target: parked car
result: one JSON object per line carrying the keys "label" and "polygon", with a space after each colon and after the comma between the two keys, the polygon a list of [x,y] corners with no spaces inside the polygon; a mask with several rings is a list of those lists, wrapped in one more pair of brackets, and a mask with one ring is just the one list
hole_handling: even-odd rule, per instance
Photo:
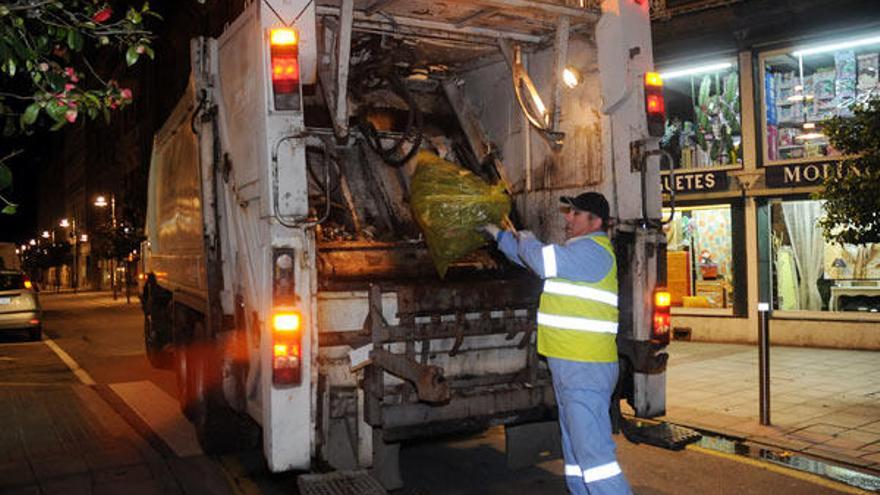
{"label": "parked car", "polygon": [[0,270],[0,331],[15,330],[26,330],[32,340],[40,340],[42,332],[42,312],[36,288],[24,273],[14,270]]}

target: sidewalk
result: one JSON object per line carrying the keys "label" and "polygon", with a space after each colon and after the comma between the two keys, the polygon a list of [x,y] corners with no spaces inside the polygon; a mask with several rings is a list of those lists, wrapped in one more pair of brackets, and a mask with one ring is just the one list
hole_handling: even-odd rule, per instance
{"label": "sidewalk", "polygon": [[[231,493],[224,474],[218,471],[217,464],[204,456],[181,458],[157,451],[108,405],[94,388],[78,383],[69,372],[62,372],[46,350],[47,357],[31,364],[43,370],[41,374],[54,376],[52,380],[34,381],[39,370],[8,369],[0,380],[0,414],[5,426],[0,429],[0,493],[8,494],[157,494],[196,494]],[[23,347],[7,349],[13,359],[27,350]]]}
{"label": "sidewalk", "polygon": [[760,426],[759,420],[758,350],[756,346],[686,342],[673,342],[669,348],[670,357],[667,378],[667,417],[661,418],[670,422],[719,433],[814,456],[846,463],[880,473],[880,356],[879,352],[783,347],[772,347],[770,351],[771,377],[771,426]]}

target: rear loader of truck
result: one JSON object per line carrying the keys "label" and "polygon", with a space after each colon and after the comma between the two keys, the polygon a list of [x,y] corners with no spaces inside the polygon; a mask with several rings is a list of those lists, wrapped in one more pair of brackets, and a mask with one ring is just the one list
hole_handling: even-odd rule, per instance
{"label": "rear loader of truck", "polygon": [[495,183],[503,183],[514,201],[513,224],[551,242],[562,242],[558,197],[597,189],[611,202],[620,276],[619,346],[623,365],[620,390],[640,418],[664,414],[667,319],[654,303],[655,288],[662,282],[665,239],[660,228],[660,196],[655,137],[663,126],[663,103],[652,68],[648,2],[633,0],[586,2],[504,0],[407,2],[270,0],[251,3],[220,38],[192,41],[192,75],[183,98],[155,139],[150,177],[143,295],[147,352],[154,364],[176,367],[181,408],[195,424],[204,448],[218,451],[248,440],[248,423],[259,424],[265,456],[272,471],[312,468],[317,459],[341,470],[367,468],[388,487],[400,486],[396,455],[401,441],[449,432],[506,425],[511,466],[529,461],[545,432],[554,430],[555,404],[547,366],[535,351],[535,315],[542,282],[488,246],[454,263],[443,278],[438,276],[409,206],[409,186],[417,150],[429,150]]}

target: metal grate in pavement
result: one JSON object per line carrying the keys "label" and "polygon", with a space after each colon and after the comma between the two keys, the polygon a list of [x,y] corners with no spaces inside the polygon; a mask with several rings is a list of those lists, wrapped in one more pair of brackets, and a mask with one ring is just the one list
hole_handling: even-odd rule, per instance
{"label": "metal grate in pavement", "polygon": [[624,426],[624,433],[629,440],[638,443],[644,443],[671,450],[680,450],[690,443],[699,441],[702,435],[694,430],[664,422],[662,423],[646,425],[642,424],[631,424]]}
{"label": "metal grate in pavement", "polygon": [[384,488],[364,470],[357,471],[340,471],[328,473],[300,475],[296,481],[301,495],[388,495]]}

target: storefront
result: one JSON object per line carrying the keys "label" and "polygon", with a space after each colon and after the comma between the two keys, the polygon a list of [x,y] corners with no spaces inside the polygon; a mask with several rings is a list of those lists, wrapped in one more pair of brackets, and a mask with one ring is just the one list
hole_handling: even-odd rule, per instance
{"label": "storefront", "polygon": [[668,249],[667,260],[668,284],[673,300],[673,325],[676,337],[710,341],[755,342],[758,302],[769,302],[772,308],[771,329],[774,343],[853,348],[880,349],[880,245],[839,245],[826,240],[818,223],[824,214],[822,202],[811,198],[827,175],[840,172],[840,157],[823,133],[822,121],[832,116],[848,117],[850,105],[880,96],[880,27],[856,33],[803,38],[796,42],[775,42],[697,61],[658,63],[663,78],[667,111],[667,131],[660,145],[673,156],[673,163],[662,163]]}

